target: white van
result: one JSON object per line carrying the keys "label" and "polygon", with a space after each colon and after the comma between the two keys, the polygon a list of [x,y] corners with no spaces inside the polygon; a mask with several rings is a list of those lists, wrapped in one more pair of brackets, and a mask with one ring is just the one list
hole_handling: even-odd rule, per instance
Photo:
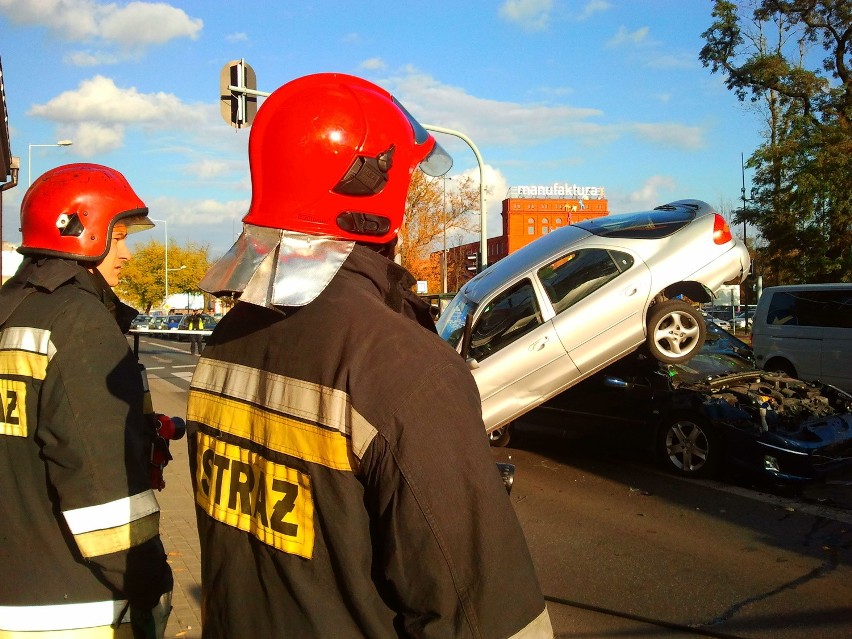
{"label": "white van", "polygon": [[817,380],[837,386],[852,393],[852,284],[827,284],[795,285],[771,287],[764,289],[756,309],[752,331],[752,345],[757,366],[766,370],[783,371],[795,377],[806,380]]}

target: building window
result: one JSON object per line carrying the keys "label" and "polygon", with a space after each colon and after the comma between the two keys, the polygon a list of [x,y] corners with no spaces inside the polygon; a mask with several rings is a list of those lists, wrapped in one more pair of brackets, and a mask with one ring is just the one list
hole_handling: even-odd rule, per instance
{"label": "building window", "polygon": [[528,232],[527,230],[528,235],[534,235],[535,233],[535,222],[533,218],[528,218],[527,225],[528,223]]}
{"label": "building window", "polygon": [[542,223],[542,235],[547,234],[549,231],[549,222],[548,218],[543,218]]}
{"label": "building window", "polygon": [[558,227],[560,227],[561,226],[563,221],[562,218],[556,218],[555,226]]}

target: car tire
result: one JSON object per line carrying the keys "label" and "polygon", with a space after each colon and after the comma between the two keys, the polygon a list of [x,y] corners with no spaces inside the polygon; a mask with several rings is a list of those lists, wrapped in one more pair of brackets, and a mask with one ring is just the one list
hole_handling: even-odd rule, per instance
{"label": "car tire", "polygon": [[721,456],[721,446],[716,432],[705,419],[686,413],[668,415],[661,423],[657,433],[656,448],[658,457],[668,472],[685,477],[710,477],[715,475],[719,467]]}
{"label": "car tire", "polygon": [[706,338],[706,326],[700,311],[689,304],[680,300],[669,300],[652,305],[647,320],[647,346],[652,356],[663,363],[676,364],[685,362],[698,354]]}
{"label": "car tire", "polygon": [[492,447],[504,447],[508,445],[511,437],[511,424],[506,424],[488,433],[489,442]]}

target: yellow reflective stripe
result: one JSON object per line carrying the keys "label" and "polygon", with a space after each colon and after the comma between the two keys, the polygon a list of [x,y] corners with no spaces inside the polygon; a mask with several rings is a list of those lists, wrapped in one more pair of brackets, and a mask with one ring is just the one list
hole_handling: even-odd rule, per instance
{"label": "yellow reflective stripe", "polygon": [[66,511],[63,514],[82,554],[86,557],[98,556],[127,549],[140,544],[156,536],[159,531],[159,507],[152,489],[138,494],[103,504]]}
{"label": "yellow reflective stripe", "polygon": [[0,639],[134,639],[133,630],[129,624],[123,624],[117,628],[110,626],[104,626],[70,630],[28,631],[7,631],[0,629]]}
{"label": "yellow reflective stripe", "polygon": [[306,423],[231,399],[213,396],[190,390],[186,419],[199,422],[221,431],[256,443],[270,450],[288,455],[337,470],[354,470],[358,463],[351,450],[349,440],[342,433]]}
{"label": "yellow reflective stripe", "polygon": [[20,437],[26,437],[28,433],[26,406],[26,382],[0,378],[0,435],[4,435]]}
{"label": "yellow reflective stripe", "polygon": [[126,524],[159,511],[159,505],[153,491],[149,489],[137,494],[102,504],[64,511],[63,515],[72,533],[76,535],[78,534]]}
{"label": "yellow reflective stripe", "polygon": [[7,376],[14,375],[27,377],[39,380],[44,380],[49,359],[47,355],[29,352],[13,350],[0,350],[0,376]]}
{"label": "yellow reflective stripe", "polygon": [[215,439],[199,432],[197,450],[196,503],[209,515],[220,522],[251,534],[260,541],[280,551],[311,559],[314,545],[314,508],[310,476],[281,464],[277,464],[256,453]]}
{"label": "yellow reflective stripe", "polygon": [[74,535],[75,540],[82,555],[87,558],[99,556],[127,550],[143,543],[153,538],[159,534],[160,513],[158,512],[121,526]]}
{"label": "yellow reflective stripe", "polygon": [[273,411],[315,423],[351,436],[353,452],[359,460],[377,433],[376,429],[351,406],[350,399],[345,392],[302,380],[272,373],[241,365],[205,359],[200,362],[193,376],[188,409],[192,411],[194,398],[193,389],[204,390],[216,395],[223,395]]}
{"label": "yellow reflective stripe", "polygon": [[36,380],[45,380],[47,366],[56,351],[50,339],[51,334],[49,330],[24,327],[9,327],[0,331],[0,435],[27,437],[28,433],[26,406],[27,381],[19,379],[8,379],[12,377],[24,377]]}
{"label": "yellow reflective stripe", "polygon": [[349,397],[345,392],[297,379],[245,366],[204,359],[198,365],[192,379],[192,388],[209,391],[261,406],[275,412],[282,413],[317,423],[345,434],[350,432],[350,408]]}
{"label": "yellow reflective stripe", "polygon": [[8,327],[0,331],[0,350],[18,350],[31,352],[47,356],[48,360],[52,358],[56,350],[50,339],[51,333],[49,330],[26,327]]}
{"label": "yellow reflective stripe", "polygon": [[121,627],[129,629],[130,616],[127,612],[128,602],[124,600],[116,600],[69,604],[20,606],[0,606],[0,637],[101,637],[124,636],[112,634],[99,634],[108,632],[115,633],[114,626],[121,617]]}

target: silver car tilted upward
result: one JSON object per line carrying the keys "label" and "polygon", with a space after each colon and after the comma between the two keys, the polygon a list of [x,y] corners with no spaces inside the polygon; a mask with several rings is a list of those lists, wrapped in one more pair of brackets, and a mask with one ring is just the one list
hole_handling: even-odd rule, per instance
{"label": "silver car tilted upward", "polygon": [[719,286],[744,280],[751,262],[744,244],[733,237],[726,221],[709,205],[699,200],[680,200],[648,211],[602,217],[557,229],[493,264],[464,285],[439,318],[437,331],[468,360],[480,392],[486,430],[494,436],[514,419],[644,344],[659,361],[682,364],[699,352],[705,338],[705,323],[695,304],[710,302]]}

